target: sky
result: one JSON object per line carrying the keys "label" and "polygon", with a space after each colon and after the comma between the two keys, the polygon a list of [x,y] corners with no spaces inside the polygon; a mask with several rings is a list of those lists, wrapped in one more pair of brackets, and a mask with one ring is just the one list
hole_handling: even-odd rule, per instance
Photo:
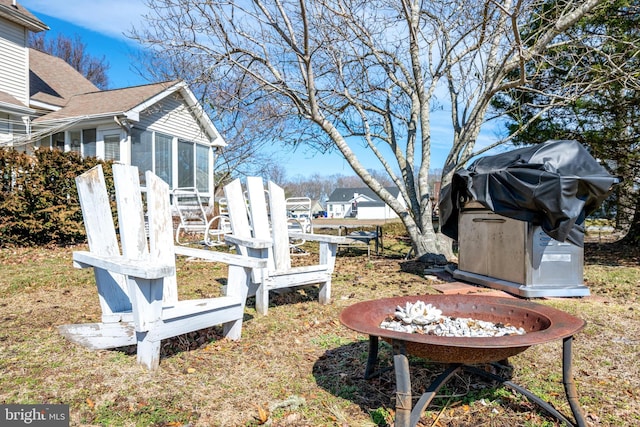
{"label": "sky", "polygon": [[[142,0],[18,0],[18,2],[51,28],[47,33],[47,37],[55,38],[59,33],[71,37],[79,36],[92,56],[100,58],[105,57],[110,66],[108,74],[110,88],[118,88],[150,83],[132,67],[136,63],[135,56],[140,47],[125,35],[131,28],[144,25],[143,15],[147,10]],[[337,174],[346,175],[354,175],[349,165],[338,153],[323,154],[301,148],[294,152],[281,149],[278,157],[289,179],[299,176],[308,177],[314,174],[325,176]],[[449,111],[438,111],[431,114],[432,146],[431,169],[442,168],[452,139]],[[366,168],[379,169],[380,167],[370,150],[361,149],[355,152]]]}

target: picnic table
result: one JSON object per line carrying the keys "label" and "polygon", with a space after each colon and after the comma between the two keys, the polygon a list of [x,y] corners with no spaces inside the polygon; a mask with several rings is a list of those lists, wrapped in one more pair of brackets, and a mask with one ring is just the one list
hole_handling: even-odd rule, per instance
{"label": "picnic table", "polygon": [[339,235],[342,235],[342,229],[344,229],[344,235],[346,238],[347,246],[355,244],[364,244],[367,248],[368,255],[370,255],[370,243],[373,239],[375,243],[375,251],[378,256],[383,247],[382,244],[382,227],[377,225],[375,231],[356,230],[349,232],[347,226],[339,226]]}

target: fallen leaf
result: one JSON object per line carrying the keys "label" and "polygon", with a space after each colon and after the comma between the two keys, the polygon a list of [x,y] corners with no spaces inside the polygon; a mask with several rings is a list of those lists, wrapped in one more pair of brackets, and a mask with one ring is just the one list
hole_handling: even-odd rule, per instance
{"label": "fallen leaf", "polygon": [[94,409],[95,405],[95,403],[92,399],[88,398],[87,397],[86,402],[87,404],[90,409]]}
{"label": "fallen leaf", "polygon": [[260,425],[264,424],[268,421],[269,417],[269,411],[261,406],[257,405],[258,414],[257,421],[258,421]]}

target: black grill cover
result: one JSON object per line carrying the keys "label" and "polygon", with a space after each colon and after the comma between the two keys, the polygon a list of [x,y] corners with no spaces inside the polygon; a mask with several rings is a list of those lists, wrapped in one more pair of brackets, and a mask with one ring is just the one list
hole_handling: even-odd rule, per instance
{"label": "black grill cover", "polygon": [[609,174],[587,151],[579,142],[571,140],[552,140],[541,144],[513,150],[505,153],[480,158],[471,164],[468,169],[461,169],[455,173],[451,183],[442,189],[439,206],[441,230],[446,235],[454,239],[458,239],[458,215],[464,204],[475,199],[488,209],[503,216],[540,225],[549,236],[559,241],[568,241],[579,246],[583,246],[584,230],[582,226],[586,216],[593,212],[610,193],[619,179]]}

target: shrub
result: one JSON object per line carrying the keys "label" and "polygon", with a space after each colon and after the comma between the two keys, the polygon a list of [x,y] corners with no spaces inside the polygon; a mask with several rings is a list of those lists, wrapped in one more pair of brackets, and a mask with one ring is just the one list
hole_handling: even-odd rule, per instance
{"label": "shrub", "polygon": [[[82,159],[77,153],[43,149],[37,150],[33,156],[13,150],[0,149],[0,246],[31,246],[49,244],[65,245],[81,242],[86,239],[75,183],[75,177],[99,163],[105,163],[93,158]],[[107,182],[111,183],[111,167],[104,167]]]}

